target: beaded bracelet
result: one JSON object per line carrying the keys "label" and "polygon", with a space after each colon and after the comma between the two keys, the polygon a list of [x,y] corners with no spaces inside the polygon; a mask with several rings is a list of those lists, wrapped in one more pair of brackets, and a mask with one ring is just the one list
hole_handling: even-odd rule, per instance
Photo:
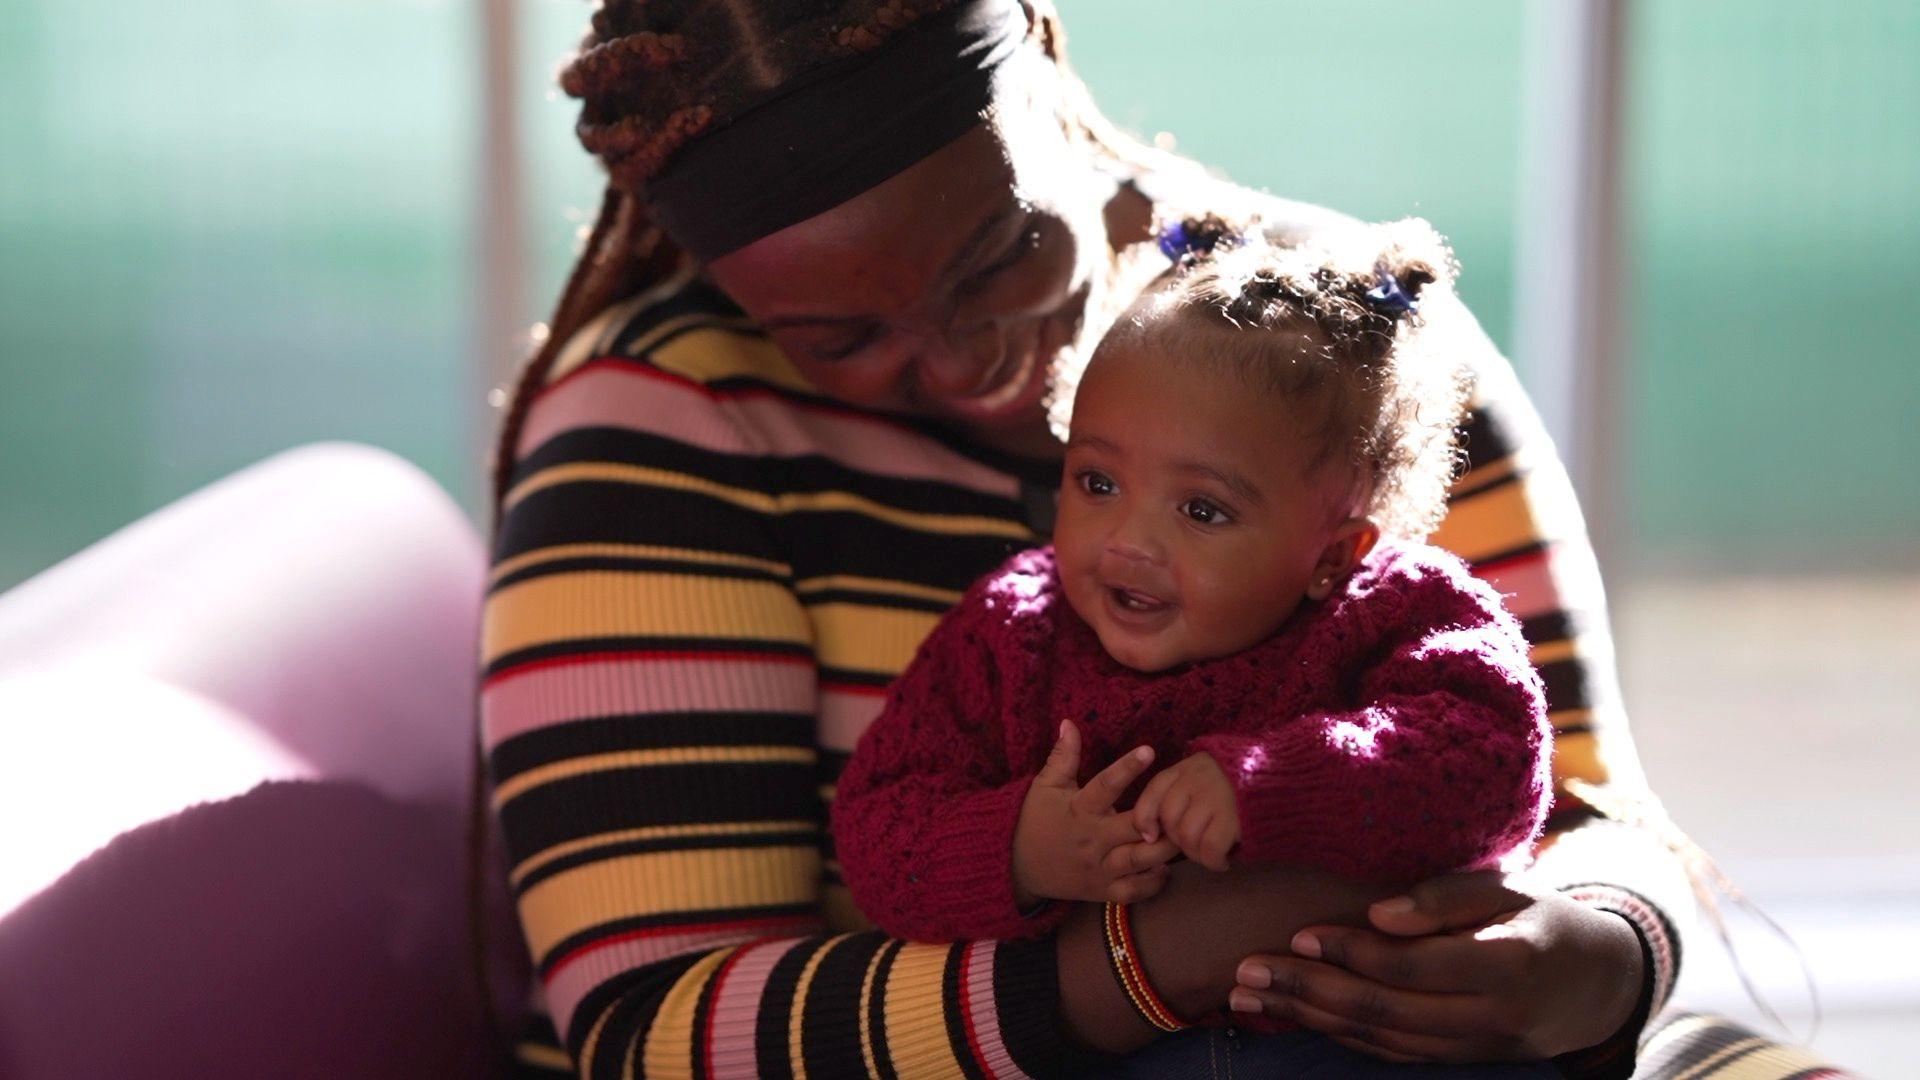
{"label": "beaded bracelet", "polygon": [[1139,961],[1138,950],[1133,936],[1128,905],[1108,901],[1104,910],[1103,929],[1113,969],[1127,998],[1139,1014],[1153,1026],[1165,1032],[1179,1031],[1194,1026],[1177,1017],[1152,988]]}

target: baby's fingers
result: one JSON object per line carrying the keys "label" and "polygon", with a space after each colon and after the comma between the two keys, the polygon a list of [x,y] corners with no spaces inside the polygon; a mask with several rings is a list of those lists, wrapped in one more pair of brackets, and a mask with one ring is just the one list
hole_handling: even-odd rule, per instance
{"label": "baby's fingers", "polygon": [[1164,865],[1117,879],[1109,885],[1106,891],[1106,899],[1115,903],[1130,904],[1145,900],[1156,894],[1164,887],[1168,872]]}
{"label": "baby's fingers", "polygon": [[1080,738],[1076,727],[1069,719],[1062,719],[1056,741],[1047,759],[1035,779],[1035,783],[1043,787],[1072,788],[1077,782],[1080,760]]}
{"label": "baby's fingers", "polygon": [[1179,847],[1168,838],[1155,842],[1141,842],[1129,843],[1114,847],[1103,860],[1103,868],[1109,873],[1119,877],[1139,873],[1167,863],[1180,853]]}
{"label": "baby's fingers", "polygon": [[1177,778],[1176,770],[1166,770],[1157,775],[1147,784],[1131,812],[1132,820],[1141,837],[1150,842],[1159,840],[1161,835],[1160,810],[1167,793]]}
{"label": "baby's fingers", "polygon": [[1072,802],[1075,809],[1084,814],[1100,814],[1110,812],[1116,800],[1152,762],[1154,753],[1151,747],[1141,746],[1121,757],[1098,774],[1073,796]]}

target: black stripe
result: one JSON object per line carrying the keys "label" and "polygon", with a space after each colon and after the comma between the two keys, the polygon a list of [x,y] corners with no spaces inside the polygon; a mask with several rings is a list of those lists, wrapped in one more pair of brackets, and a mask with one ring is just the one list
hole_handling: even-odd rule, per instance
{"label": "black stripe", "polygon": [[712,762],[604,770],[567,777],[529,789],[507,802],[500,818],[512,861],[519,863],[558,844],[621,829],[680,824],[801,820],[824,821],[812,763],[762,762]]}
{"label": "black stripe", "polygon": [[1556,610],[1522,620],[1521,626],[1523,635],[1531,645],[1539,645],[1574,639],[1591,631],[1595,620],[1587,613]]}
{"label": "black stripe", "polygon": [[567,1037],[568,1054],[578,1063],[586,1037],[603,1014],[609,1016],[600,1037],[592,1075],[596,1077],[621,1077],[626,1050],[645,1035],[672,985],[702,957],[698,953],[666,960],[618,974],[590,990],[575,1009]]}
{"label": "black stripe", "polygon": [[1471,411],[1465,420],[1460,431],[1459,442],[1466,455],[1469,472],[1511,455],[1519,445],[1498,405],[1490,405]]}
{"label": "black stripe", "polygon": [[599,350],[601,354],[630,355],[635,341],[666,322],[683,316],[704,315],[718,319],[742,317],[742,312],[724,293],[705,281],[695,278],[682,288],[655,303],[647,305],[632,314],[626,323],[615,329],[604,347]]}
{"label": "black stripe", "polygon": [[686,653],[708,655],[741,653],[783,657],[811,658],[811,647],[801,643],[745,638],[702,638],[690,637],[636,636],[576,638],[529,647],[503,654],[486,666],[483,676],[491,678],[513,669],[538,662],[573,657],[585,657],[632,653]]}
{"label": "black stripe", "polygon": [[1562,726],[1556,726],[1554,730],[1555,737],[1567,737],[1593,734],[1593,724],[1586,722],[1581,722]]}
{"label": "black stripe", "polygon": [[965,1028],[966,1019],[961,1008],[962,997],[959,986],[959,974],[962,961],[970,945],[964,942],[956,942],[949,947],[942,977],[942,1011],[948,1037],[954,1056],[968,1080],[985,1080],[985,1073],[974,1059]]}
{"label": "black stripe", "polygon": [[885,943],[873,980],[873,990],[867,1004],[869,1043],[874,1059],[875,1071],[879,1080],[900,1080],[891,1058],[885,1014],[886,992],[891,969],[905,942],[890,940]]}
{"label": "black stripe", "polygon": [[515,467],[515,484],[552,466],[581,463],[631,464],[681,473],[763,494],[847,491],[902,510],[1019,518],[1019,500],[937,480],[900,476],[857,469],[819,454],[775,457],[708,450],[648,432],[612,427],[581,427],[564,432],[548,440]]}
{"label": "black stripe", "polygon": [[1573,797],[1556,795],[1554,805],[1543,827],[1545,832],[1550,834],[1564,831],[1582,823],[1602,817],[1597,811],[1583,803],[1575,802],[1565,805],[1565,800]]}
{"label": "black stripe", "polygon": [[492,749],[489,762],[496,785],[530,769],[562,760],[611,751],[695,746],[772,745],[812,747],[816,721],[812,715],[765,712],[679,712],[620,715],[581,720],[539,728],[510,738]]}
{"label": "black stripe", "polygon": [[818,751],[817,775],[822,783],[831,784],[836,783],[850,760],[851,752],[820,747]]}
{"label": "black stripe", "polygon": [[783,585],[789,583],[786,576],[770,569],[668,559],[610,555],[597,555],[551,559],[522,568],[499,578],[488,587],[489,596],[526,580],[547,576],[581,572],[660,573],[697,577],[760,580]]}
{"label": "black stripe", "polygon": [[1469,485],[1464,482],[1472,479],[1471,474],[1463,474],[1448,491],[1446,497],[1446,503],[1450,508],[1464,503],[1483,495],[1520,482],[1529,474],[1523,470],[1515,469],[1489,480],[1479,481]]}
{"label": "black stripe", "polygon": [[954,604],[941,600],[846,588],[808,590],[799,594],[801,602],[805,607],[833,603],[844,603],[898,610],[920,611],[935,614],[945,614]]}
{"label": "black stripe", "polygon": [[1473,560],[1472,565],[1476,570],[1509,560],[1535,554],[1546,550],[1550,545],[1549,541],[1542,539],[1532,541]]}
{"label": "black stripe", "polygon": [[497,562],[531,551],[568,544],[601,543],[648,544],[717,552],[784,563],[772,540],[769,515],[703,493],[606,481],[585,481],[542,488],[521,499],[507,513],[497,534],[493,558]]}
{"label": "black stripe", "polygon": [[1594,704],[1590,680],[1591,674],[1588,663],[1582,658],[1574,657],[1536,666],[1546,690],[1547,709],[1550,713],[1574,709],[1592,708]]}
{"label": "black stripe", "polygon": [[866,1074],[860,1039],[860,991],[868,963],[888,939],[880,933],[867,933],[841,940],[822,960],[811,981],[802,1016],[802,1057],[808,1077],[857,1077]]}
{"label": "black stripe", "polygon": [[818,677],[822,685],[831,684],[884,688],[889,687],[897,676],[897,673],[870,672],[844,668],[821,666]]}
{"label": "black stripe", "polygon": [[683,850],[753,849],[775,847],[803,847],[812,849],[818,846],[821,834],[817,827],[748,833],[684,836],[615,842],[588,848],[546,862],[520,880],[515,889],[516,894],[523,895],[541,881],[578,866],[621,856]]}
{"label": "black stripe", "polygon": [[[713,922],[727,922],[814,914],[816,910],[812,903],[791,905],[776,905],[676,912],[619,919],[598,924],[570,935],[553,945],[545,956],[538,958],[537,970],[543,978],[560,962],[581,948],[623,933],[661,927],[690,926]],[[653,970],[659,964],[651,964],[638,970]]]}
{"label": "black stripe", "polygon": [[763,1079],[794,1076],[789,1055],[791,1014],[799,978],[810,959],[824,943],[819,938],[800,942],[777,962],[770,973],[762,995],[755,1033],[756,1074]]}

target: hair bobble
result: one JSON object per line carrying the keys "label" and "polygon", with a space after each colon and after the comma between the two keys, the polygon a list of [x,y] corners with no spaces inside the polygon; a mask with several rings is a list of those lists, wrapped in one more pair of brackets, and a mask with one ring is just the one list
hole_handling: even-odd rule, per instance
{"label": "hair bobble", "polygon": [[1169,224],[1158,234],[1159,250],[1176,266],[1186,266],[1224,247],[1238,246],[1243,238],[1220,217],[1210,214],[1202,217],[1182,219]]}
{"label": "hair bobble", "polygon": [[1419,309],[1418,301],[1403,289],[1398,278],[1384,266],[1376,266],[1377,286],[1365,293],[1365,300],[1377,311],[1392,316],[1404,314],[1417,314]]}

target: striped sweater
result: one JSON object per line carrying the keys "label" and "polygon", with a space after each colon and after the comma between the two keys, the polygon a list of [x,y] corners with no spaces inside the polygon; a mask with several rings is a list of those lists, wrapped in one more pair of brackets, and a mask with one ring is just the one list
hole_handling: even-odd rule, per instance
{"label": "striped sweater", "polygon": [[[510,881],[557,1044],[523,1042],[522,1065],[584,1076],[1015,1076],[1056,1074],[1075,1065],[1054,1023],[1058,993],[1051,940],[911,945],[866,929],[841,880],[824,824],[838,774],[892,682],[941,615],[977,576],[1044,538],[1035,527],[1060,466],[1001,456],[932,426],[849,407],[815,393],[753,324],[702,279],[687,276],[606,310],[570,340],[528,413],[494,546],[482,641],[482,721],[496,815],[511,859]],[[1566,479],[1509,370],[1466,318],[1456,320],[1485,360],[1466,437],[1470,462],[1434,542],[1463,557],[1520,619],[1548,694],[1557,798],[1547,841],[1594,816],[1563,790],[1566,780],[1638,782],[1614,692],[1598,577]],[[1623,881],[1580,894],[1635,921],[1656,974],[1642,1011],[1665,996],[1675,953],[1657,910],[1639,899],[1662,891]]]}

